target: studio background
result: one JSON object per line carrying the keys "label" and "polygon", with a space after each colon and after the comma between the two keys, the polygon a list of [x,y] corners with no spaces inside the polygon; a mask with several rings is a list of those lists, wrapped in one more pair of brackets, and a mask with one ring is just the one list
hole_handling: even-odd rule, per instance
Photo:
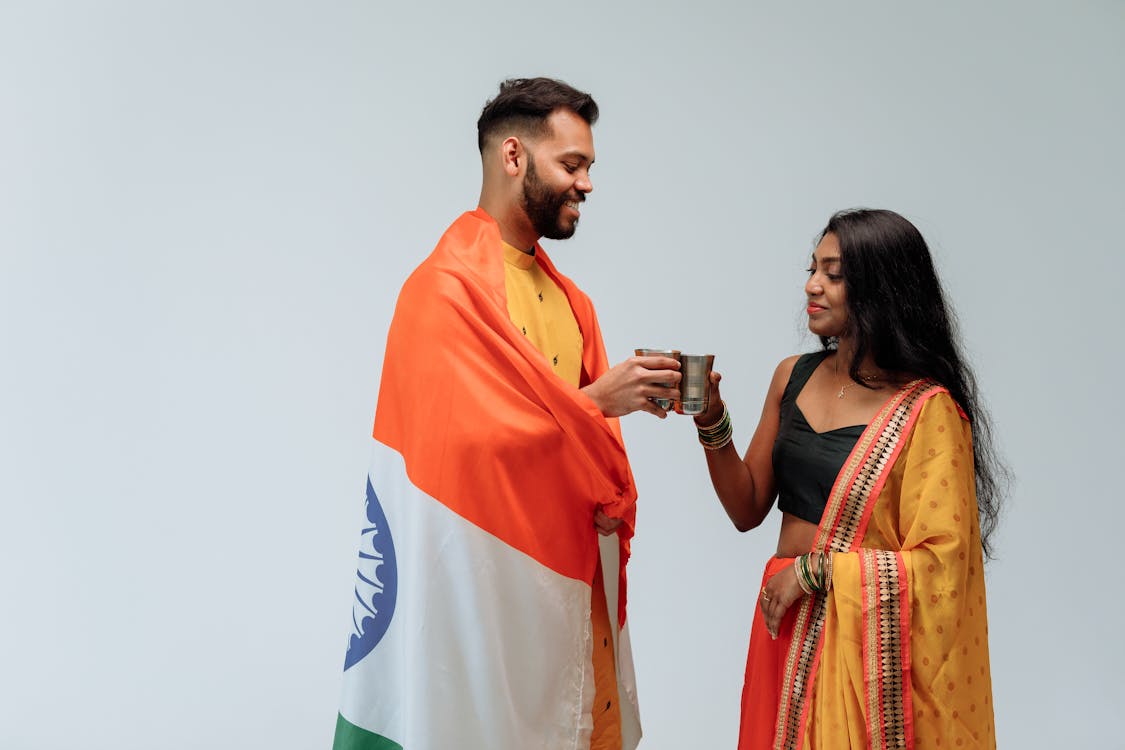
{"label": "studio background", "polygon": [[[0,748],[327,748],[331,743],[345,649],[372,420],[387,329],[398,287],[456,215],[475,206],[480,184],[474,120],[504,77],[548,74],[592,92],[601,107],[593,191],[574,240],[546,245],[554,261],[595,300],[613,362],[644,345],[716,353],[741,450],[750,438],[772,370],[783,356],[816,347],[803,328],[803,272],[817,232],[837,208],[890,207],[914,221],[930,243],[996,425],[999,445],[1017,477],[987,570],[993,683],[999,744],[1012,748],[1125,747],[1114,720],[1125,703],[1120,620],[1121,445],[1122,174],[1125,169],[1125,4],[1115,1],[967,3],[580,3],[541,5],[348,2],[73,2],[0,5],[0,504]],[[776,545],[777,517],[746,535],[735,532],[713,494],[690,420],[635,414],[622,421],[641,496],[630,578],[630,614],[646,750],[734,747],[749,623],[763,564]]]}

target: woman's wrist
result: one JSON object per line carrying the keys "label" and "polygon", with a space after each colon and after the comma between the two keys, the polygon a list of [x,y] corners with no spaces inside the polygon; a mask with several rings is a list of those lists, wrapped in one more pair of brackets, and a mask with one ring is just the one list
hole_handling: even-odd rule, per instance
{"label": "woman's wrist", "polygon": [[793,568],[799,586],[805,594],[826,593],[832,586],[832,557],[830,552],[804,554],[795,558]]}
{"label": "woman's wrist", "polygon": [[724,448],[732,442],[733,436],[733,431],[729,413],[724,402],[719,401],[723,407],[717,420],[712,416],[700,423],[700,419],[696,417],[695,422],[699,441],[707,451],[716,451]]}
{"label": "woman's wrist", "polygon": [[709,430],[719,425],[724,416],[729,416],[726,407],[725,401],[720,400],[717,407],[711,408],[704,412],[693,417],[693,420],[697,430]]}

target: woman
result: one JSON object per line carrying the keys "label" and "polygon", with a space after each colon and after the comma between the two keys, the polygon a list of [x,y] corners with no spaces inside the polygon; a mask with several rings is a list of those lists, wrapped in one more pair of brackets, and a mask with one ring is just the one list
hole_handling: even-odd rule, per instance
{"label": "woman", "polygon": [[731,444],[730,416],[718,393],[719,374],[713,373],[710,409],[695,419],[715,489],[733,524],[742,532],[760,525],[776,499],[783,518],[776,556],[767,563],[753,624],[743,697],[739,748],[970,748],[995,746],[982,563],[999,504],[996,476],[1004,470],[994,460],[973,378],[962,357],[925,241],[911,223],[889,210],[851,210],[833,215],[813,252],[806,289],[809,329],[821,339],[823,351],[785,359],[775,371],[759,424],[743,459]]}

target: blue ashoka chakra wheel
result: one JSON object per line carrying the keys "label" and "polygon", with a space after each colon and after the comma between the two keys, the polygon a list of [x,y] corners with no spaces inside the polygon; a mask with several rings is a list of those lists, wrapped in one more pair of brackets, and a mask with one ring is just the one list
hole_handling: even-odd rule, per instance
{"label": "blue ashoka chakra wheel", "polygon": [[350,638],[344,666],[345,671],[371,653],[386,633],[393,617],[397,596],[397,566],[391,529],[369,478],[366,490],[366,512],[368,523],[362,533],[353,606],[353,632]]}

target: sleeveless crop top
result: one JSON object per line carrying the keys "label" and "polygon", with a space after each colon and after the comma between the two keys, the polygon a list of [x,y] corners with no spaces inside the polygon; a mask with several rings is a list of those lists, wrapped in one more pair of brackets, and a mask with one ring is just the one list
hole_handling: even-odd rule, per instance
{"label": "sleeveless crop top", "polygon": [[827,356],[829,352],[823,351],[801,356],[795,364],[781,399],[779,429],[772,453],[772,460],[778,495],[778,509],[818,525],[839,471],[867,426],[863,425],[848,426],[820,433],[814,431],[796,403],[799,394],[814,370]]}

